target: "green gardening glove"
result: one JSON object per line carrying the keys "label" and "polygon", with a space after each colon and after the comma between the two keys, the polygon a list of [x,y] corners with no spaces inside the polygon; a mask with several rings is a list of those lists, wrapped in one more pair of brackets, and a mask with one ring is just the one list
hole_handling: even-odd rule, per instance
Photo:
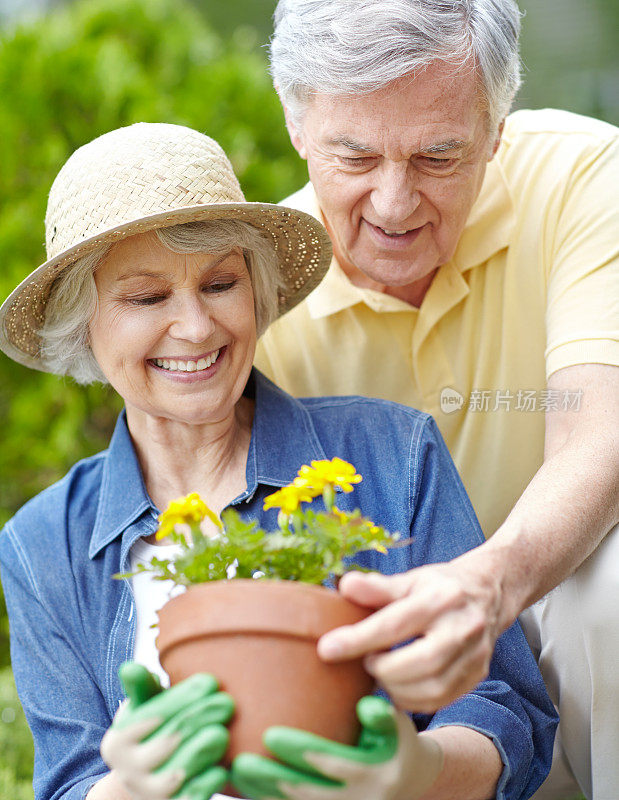
{"label": "green gardening glove", "polygon": [[265,731],[264,744],[282,763],[249,753],[240,754],[232,764],[232,783],[244,795],[255,800],[359,800],[415,800],[428,790],[442,770],[443,754],[439,745],[430,737],[418,734],[414,724],[406,714],[397,710],[382,697],[369,696],[361,699],[357,706],[357,714],[363,728],[357,746],[348,746],[293,728],[273,727]]}
{"label": "green gardening glove", "polygon": [[127,662],[119,669],[119,677],[127,696],[101,742],[101,755],[118,780],[135,800],[175,798],[179,800],[207,800],[228,782],[228,772],[218,764],[227,749],[229,736],[226,726],[234,711],[234,703],[230,695],[217,691],[216,679],[206,674],[197,674],[168,689],[162,689],[158,679],[144,667],[134,662]]}

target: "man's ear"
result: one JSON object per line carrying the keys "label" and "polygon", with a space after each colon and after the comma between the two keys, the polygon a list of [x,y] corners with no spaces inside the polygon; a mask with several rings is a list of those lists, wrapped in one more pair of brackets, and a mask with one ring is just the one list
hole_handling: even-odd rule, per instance
{"label": "man's ear", "polygon": [[302,159],[307,159],[307,154],[301,130],[294,122],[289,108],[285,105],[281,96],[278,92],[285,116],[285,120],[290,139],[293,146]]}
{"label": "man's ear", "polygon": [[505,117],[501,122],[498,128],[491,155],[489,160],[491,160],[496,154],[500,145],[505,124]]}

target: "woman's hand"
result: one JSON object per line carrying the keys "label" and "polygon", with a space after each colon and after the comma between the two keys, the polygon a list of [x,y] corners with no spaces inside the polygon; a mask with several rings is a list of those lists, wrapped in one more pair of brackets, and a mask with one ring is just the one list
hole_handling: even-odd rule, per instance
{"label": "woman's hand", "polygon": [[356,710],[363,729],[357,747],[350,747],[297,729],[274,727],[267,730],[264,737],[265,745],[283,764],[249,753],[240,754],[232,764],[232,782],[239,791],[256,800],[270,800],[285,798],[289,800],[358,800],[365,797],[374,800],[414,800],[422,796],[436,780],[442,770],[443,754],[441,747],[431,738],[418,734],[410,718],[381,697],[363,697]]}
{"label": "woman's hand", "polygon": [[222,789],[228,779],[227,769],[217,765],[228,747],[229,735],[225,726],[234,712],[234,704],[230,695],[217,691],[216,679],[206,674],[197,674],[169,689],[162,690],[157,678],[145,668],[133,662],[128,662],[120,668],[119,675],[128,699],[121,706],[101,743],[101,754],[119,783],[137,800],[162,800],[173,797],[185,800],[205,800]]}

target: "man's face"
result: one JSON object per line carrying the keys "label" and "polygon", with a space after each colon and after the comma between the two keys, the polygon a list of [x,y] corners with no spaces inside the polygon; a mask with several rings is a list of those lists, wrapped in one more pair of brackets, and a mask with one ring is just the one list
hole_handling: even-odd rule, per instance
{"label": "man's face", "polygon": [[437,267],[448,261],[453,255],[472,206],[481,188],[486,166],[498,147],[499,133],[489,133],[486,114],[480,106],[474,70],[457,72],[438,62],[415,78],[403,78],[372,94],[351,96],[313,95],[298,129],[288,120],[293,145],[308,164],[309,173],[340,265],[355,283],[392,294],[418,306],[428,288]]}

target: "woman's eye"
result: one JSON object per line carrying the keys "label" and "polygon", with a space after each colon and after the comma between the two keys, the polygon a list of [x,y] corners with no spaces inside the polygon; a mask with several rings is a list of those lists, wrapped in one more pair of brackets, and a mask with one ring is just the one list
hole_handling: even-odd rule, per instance
{"label": "woman's eye", "polygon": [[154,305],[165,300],[167,296],[163,295],[153,295],[151,296],[139,297],[131,298],[129,301],[131,304],[141,306],[147,306]]}
{"label": "woman's eye", "polygon": [[219,293],[224,292],[232,288],[236,284],[236,280],[231,280],[229,281],[221,281],[207,285],[204,289],[206,292],[215,293]]}

